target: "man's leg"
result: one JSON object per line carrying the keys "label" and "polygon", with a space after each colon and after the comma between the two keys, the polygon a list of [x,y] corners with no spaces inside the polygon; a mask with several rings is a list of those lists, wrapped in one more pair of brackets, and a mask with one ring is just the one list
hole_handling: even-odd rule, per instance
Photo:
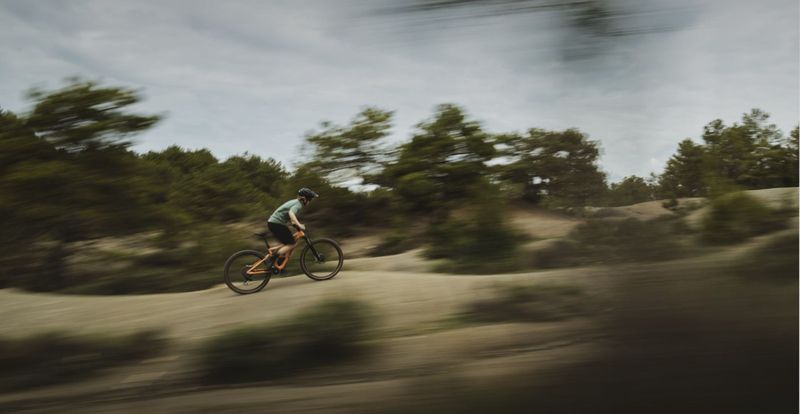
{"label": "man's leg", "polygon": [[289,254],[293,251],[296,246],[296,243],[291,245],[287,244],[283,245],[277,250],[277,252],[279,256],[285,256]]}

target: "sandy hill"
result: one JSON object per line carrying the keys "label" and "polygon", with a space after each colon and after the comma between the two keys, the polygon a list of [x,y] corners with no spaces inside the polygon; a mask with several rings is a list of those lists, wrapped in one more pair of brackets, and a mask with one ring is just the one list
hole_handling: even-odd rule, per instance
{"label": "sandy hill", "polygon": [[[428,273],[431,263],[424,260],[418,249],[394,256],[347,259],[343,272],[331,281],[314,282],[304,277],[276,278],[260,294],[237,296],[222,285],[203,291],[157,295],[87,296],[30,293],[12,289],[0,289],[0,332],[11,338],[55,330],[73,333],[126,333],[148,328],[164,329],[174,343],[165,356],[130,367],[114,370],[96,379],[20,393],[0,395],[0,411],[15,412],[233,412],[309,412],[353,412],[353,407],[416,398],[412,392],[422,377],[457,375],[460,380],[485,386],[502,382],[511,375],[525,374],[533,386],[545,386],[565,368],[600,358],[611,349],[606,324],[609,311],[640,316],[646,320],[643,327],[654,331],[631,348],[649,347],[665,361],[705,361],[705,350],[659,348],[664,336],[682,336],[649,321],[681,313],[680,320],[701,320],[705,335],[708,326],[723,327],[736,333],[736,339],[752,331],[770,335],[775,321],[790,321],[790,336],[796,336],[796,290],[731,283],[719,269],[764,241],[760,239],[710,256],[653,264],[633,264],[615,268],[604,267],[576,268],[515,274],[477,276]],[[287,383],[271,383],[204,389],[185,383],[185,376],[193,367],[190,350],[202,341],[221,332],[241,325],[280,320],[325,298],[357,298],[372,303],[380,316],[378,353],[363,363],[305,374]],[[583,291],[586,313],[563,321],[474,325],[453,325],[453,317],[474,301],[494,297],[497,286],[568,285]],[[582,219],[535,209],[511,209],[511,224],[540,243],[566,236]],[[614,208],[616,215],[646,219],[674,213],[655,201]],[[773,206],[797,205],[797,188],[750,191]],[[381,239],[373,235],[342,241],[346,251],[363,253]],[[681,204],[702,203],[701,199],[685,199]],[[702,215],[705,210],[699,207],[690,217]],[[713,309],[722,309],[721,315],[737,315],[719,318]],[[747,355],[736,353],[736,362]],[[743,306],[747,314],[738,315]]]}

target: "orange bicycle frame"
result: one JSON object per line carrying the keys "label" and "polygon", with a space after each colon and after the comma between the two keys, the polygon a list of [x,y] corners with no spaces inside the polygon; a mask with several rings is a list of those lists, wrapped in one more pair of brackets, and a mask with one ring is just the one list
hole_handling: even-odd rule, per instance
{"label": "orange bicycle frame", "polygon": [[[268,248],[267,252],[264,257],[252,265],[250,267],[246,272],[249,275],[254,275],[263,274],[269,271],[267,270],[256,270],[259,266],[267,260],[274,253],[277,248]],[[279,265],[277,262],[272,264],[278,271],[282,271],[285,267],[289,260],[294,250],[293,250],[281,260]],[[305,236],[305,233],[299,230],[293,234],[295,242],[296,242]]]}

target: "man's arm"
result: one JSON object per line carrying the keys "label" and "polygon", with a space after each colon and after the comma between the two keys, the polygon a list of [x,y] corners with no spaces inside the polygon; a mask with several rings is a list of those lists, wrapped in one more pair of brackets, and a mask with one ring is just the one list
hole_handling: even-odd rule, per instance
{"label": "man's arm", "polygon": [[299,221],[293,211],[290,210],[288,214],[291,222],[300,229],[305,230],[305,226],[299,222]]}

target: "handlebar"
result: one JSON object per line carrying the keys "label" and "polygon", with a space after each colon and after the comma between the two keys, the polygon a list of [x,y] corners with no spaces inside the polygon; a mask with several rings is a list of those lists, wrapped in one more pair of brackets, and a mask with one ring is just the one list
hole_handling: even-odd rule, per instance
{"label": "handlebar", "polygon": [[307,239],[308,235],[308,231],[306,227],[306,229],[303,229],[293,223],[291,223],[292,228],[293,227],[298,231],[302,231],[305,238],[306,237]]}

